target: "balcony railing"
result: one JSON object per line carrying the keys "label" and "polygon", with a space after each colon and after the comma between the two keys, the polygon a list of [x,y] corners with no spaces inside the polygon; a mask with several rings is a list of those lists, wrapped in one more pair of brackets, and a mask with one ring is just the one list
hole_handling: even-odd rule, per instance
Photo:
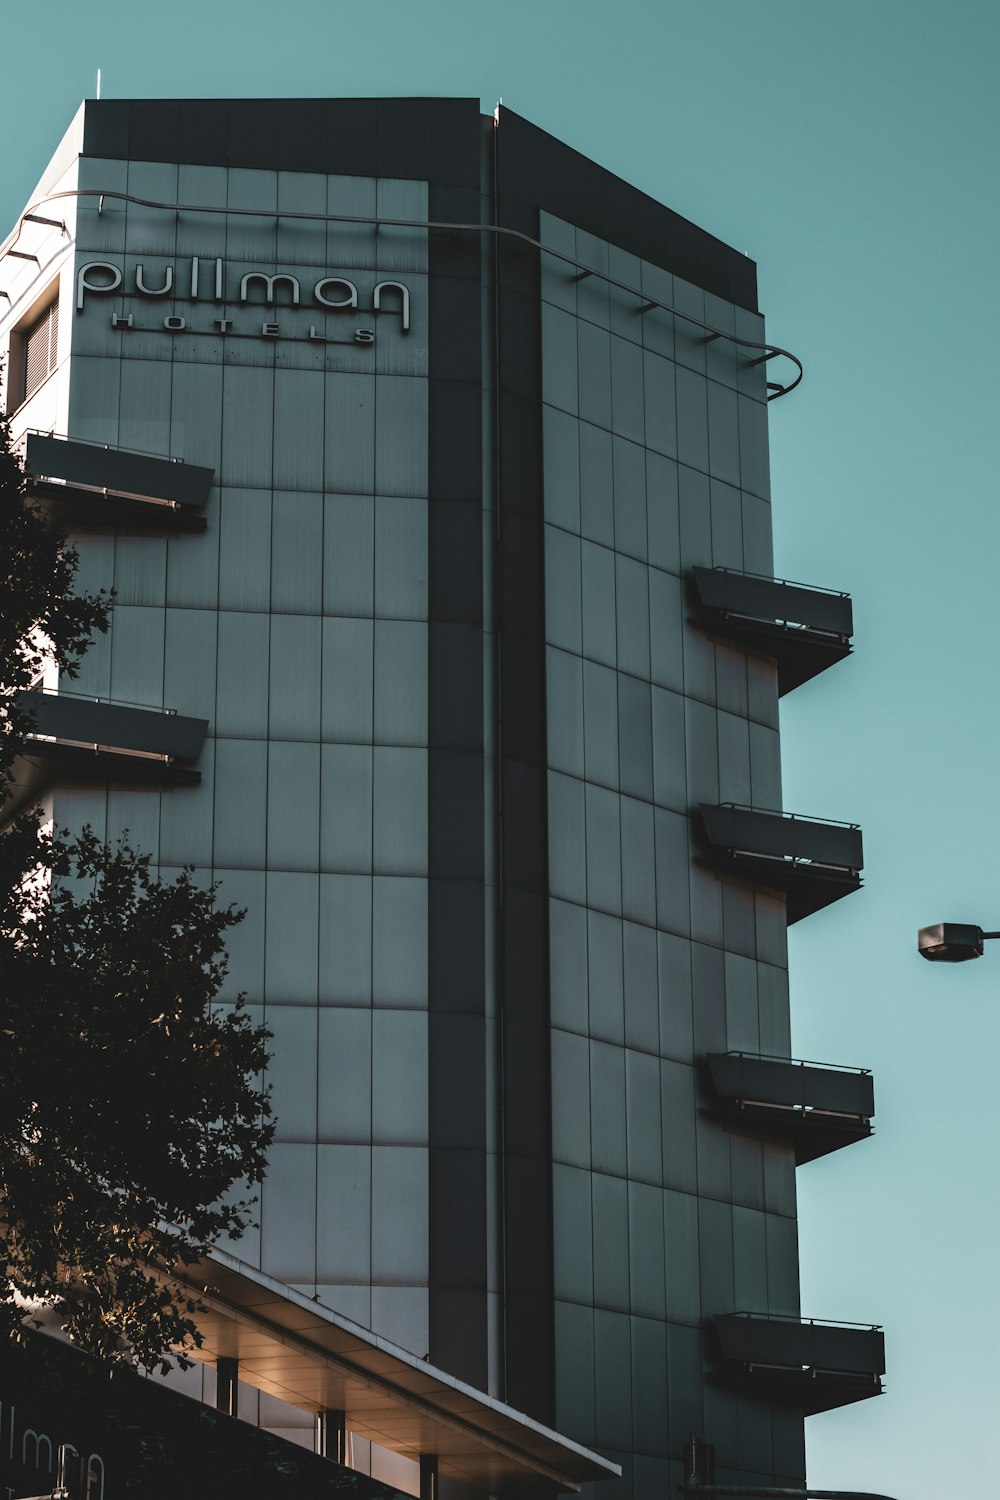
{"label": "balcony railing", "polygon": [[874,1084],[869,1071],[736,1051],[706,1055],[714,1097],[713,1109],[734,1131],[785,1141],[792,1145],[799,1165],[871,1135],[874,1110]]}
{"label": "balcony railing", "polygon": [[209,721],[180,715],[172,710],[157,709],[65,692],[28,691],[19,695],[19,707],[33,719],[21,756],[14,764],[14,791],[2,814],[5,822],[53,785],[136,785],[153,789],[197,785],[202,777],[193,764],[201,751]]}
{"label": "balcony railing", "polygon": [[146,531],[204,531],[207,522],[199,512],[205,506],[214,471],[178,460],[54,435],[28,432],[25,455],[31,493],[66,527],[110,527]]}
{"label": "balcony railing", "polygon": [[704,862],[721,871],[786,893],[789,924],[860,888],[863,863],[862,835],[858,825],[727,804],[699,806]]}
{"label": "balcony railing", "polygon": [[851,596],[784,580],[724,568],[695,567],[691,572],[698,621],[715,634],[775,658],[777,665],[779,694],[786,693],[850,654],[853,623]]}
{"label": "balcony railing", "polygon": [[766,1400],[797,1406],[807,1414],[831,1409],[883,1393],[882,1378],[885,1372],[884,1336],[880,1326],[741,1313],[715,1317],[720,1379],[756,1391]]}

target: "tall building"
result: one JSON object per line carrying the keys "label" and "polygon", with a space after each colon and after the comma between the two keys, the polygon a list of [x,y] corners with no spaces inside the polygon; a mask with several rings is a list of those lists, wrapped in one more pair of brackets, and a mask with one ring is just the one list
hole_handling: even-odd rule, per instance
{"label": "tall building", "polygon": [[167,874],[190,863],[248,913],[233,940],[227,998],[243,990],[274,1034],[271,1077],[278,1127],[256,1233],[215,1257],[196,1395],[230,1404],[241,1382],[240,1414],[407,1488],[599,1485],[606,1500],[665,1496],[690,1475],[722,1484],[802,1485],[804,1416],[881,1391],[881,1331],[802,1318],[798,1289],[796,1165],[870,1134],[874,1095],[867,1073],[791,1060],[785,928],[860,886],[860,831],[782,810],[777,699],[850,652],[850,599],[773,577],[766,407],[797,381],[796,361],[765,341],[753,262],[507,110],[485,119],[474,100],[86,102],[0,253],[5,398],[38,494],[73,531],[83,588],[115,588],[113,629],[93,645],[71,690],[45,683],[20,795],[47,798],[58,824],[129,834]]}

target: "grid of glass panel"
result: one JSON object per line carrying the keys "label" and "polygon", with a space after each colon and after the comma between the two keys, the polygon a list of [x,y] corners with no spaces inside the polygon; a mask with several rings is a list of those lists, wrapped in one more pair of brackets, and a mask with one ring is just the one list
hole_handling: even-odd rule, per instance
{"label": "grid of glass panel", "polygon": [[[558,1428],[623,1460],[640,1493],[665,1494],[681,1477],[675,1460],[692,1431],[714,1442],[727,1475],[799,1471],[802,1425],[706,1381],[705,1320],[732,1310],[798,1312],[794,1166],[790,1150],[726,1133],[701,1108],[697,1061],[708,1051],[735,1048],[789,1054],[784,902],[721,879],[697,864],[689,818],[701,801],[780,806],[777,693],[773,664],[713,641],[689,622],[684,576],[696,564],[771,573],[766,401],[762,373],[723,340],[706,343],[704,331],[543,256],[543,361],[556,1343]],[[714,327],[761,340],[762,320],[545,214],[544,243]]]}
{"label": "grid of glass panel", "polygon": [[[160,212],[107,199],[80,201],[77,264],[107,256],[125,265],[127,287],[140,261],[147,286],[163,285],[168,264],[186,290],[192,256],[225,256],[229,284],[247,269],[289,270],[302,282],[302,306],[254,307],[256,318],[276,321],[289,338],[221,338],[212,320],[247,315],[207,301],[93,298],[74,324],[69,434],[182,458],[215,470],[205,534],[172,538],[91,535],[80,540],[81,584],[116,589],[112,630],[88,653],[77,688],[209,719],[199,787],[175,792],[60,792],[55,811],[60,824],[87,822],[114,840],[125,827],[167,875],[185,863],[222,884],[221,898],[248,910],[232,939],[226,998],[244,990],[274,1035],[270,1071],[278,1128],[260,1208],[260,1227],[233,1247],[237,1255],[420,1355],[427,1353],[427,235],[275,218],[276,209],[426,219],[426,183],[82,159],[80,185],[123,190],[148,200],[259,210],[261,216]],[[374,347],[354,344],[353,328],[372,325],[371,292],[378,279],[401,280],[411,291],[411,332],[403,337],[399,316],[380,315]],[[315,281],[340,274],[358,284],[361,310],[325,316],[311,301]],[[185,317],[189,328],[172,336],[161,327],[168,315]],[[133,330],[112,330],[114,312],[134,314]],[[335,343],[309,340],[315,326]]]}

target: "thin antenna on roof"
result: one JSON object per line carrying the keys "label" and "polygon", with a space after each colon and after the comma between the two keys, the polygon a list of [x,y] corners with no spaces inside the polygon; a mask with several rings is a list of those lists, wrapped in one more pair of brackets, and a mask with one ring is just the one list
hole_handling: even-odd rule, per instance
{"label": "thin antenna on roof", "polygon": [[499,117],[500,109],[503,103],[502,96],[500,96],[495,107],[494,114],[494,120],[495,124],[499,122]]}
{"label": "thin antenna on roof", "polygon": [[97,100],[100,100],[101,96],[101,70],[99,67],[97,70],[96,95]]}

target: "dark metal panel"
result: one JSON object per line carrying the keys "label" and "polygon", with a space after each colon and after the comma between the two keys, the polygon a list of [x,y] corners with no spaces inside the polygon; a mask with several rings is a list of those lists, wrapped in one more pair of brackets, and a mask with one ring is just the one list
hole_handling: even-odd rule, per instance
{"label": "dark metal panel", "polygon": [[[485,1347],[485,1302],[484,1298],[486,1253],[486,1164],[484,1152],[470,1145],[468,1149],[431,1147],[431,1157],[437,1159],[437,1170],[430,1173],[430,1228],[434,1273],[431,1297],[439,1290],[460,1289],[480,1292],[482,1326],[478,1331],[484,1338],[478,1347],[466,1337],[462,1340],[464,1369],[452,1369],[449,1373],[471,1381],[475,1376],[478,1388],[485,1389],[486,1354]],[[431,1329],[433,1338],[444,1331],[437,1325]]]}
{"label": "dark metal panel", "polygon": [[503,191],[517,195],[524,204],[540,207],[733,302],[756,311],[756,270],[755,263],[505,107],[501,108],[496,136]]}
{"label": "dark metal panel", "polygon": [[264,100],[233,100],[230,105],[228,154],[230,166],[276,171],[278,164],[278,116],[284,107],[284,101]]}
{"label": "dark metal panel", "polygon": [[715,1323],[723,1356],[727,1360],[800,1369],[804,1367],[851,1374],[882,1375],[885,1371],[884,1336],[881,1329],[846,1325],[822,1324],[736,1315],[716,1317]]}
{"label": "dark metal panel", "polygon": [[483,921],[483,886],[480,880],[431,879],[429,894],[429,972],[432,977],[432,990],[435,1001],[440,1001],[442,1011],[451,1014],[483,1014],[482,978],[486,961],[486,948]]}
{"label": "dark metal panel", "polygon": [[199,755],[207,731],[208,721],[159,711],[128,707],[106,702],[96,702],[64,695],[31,692],[22,694],[19,702],[34,713],[34,730],[37,734],[121,749],[169,756],[179,760],[192,761]]}
{"label": "dark metal panel", "polygon": [[[426,176],[432,183],[479,188],[482,117],[478,98],[431,98],[418,101],[425,121]],[[434,218],[468,221],[477,217],[477,208],[470,213],[452,214],[433,213]]]}
{"label": "dark metal panel", "polygon": [[423,110],[410,101],[397,99],[377,99],[376,105],[377,176],[422,179],[427,177],[426,152],[426,122]]}
{"label": "dark metal panel", "polygon": [[[178,111],[176,155],[180,162],[193,165],[224,164],[229,138],[230,100],[189,100]],[[102,111],[105,106],[103,102],[96,107]],[[91,108],[88,104],[88,118]]]}
{"label": "dark metal panel", "polygon": [[481,751],[483,735],[482,644],[481,628],[477,625],[431,622],[430,629],[429,718],[435,729],[434,738],[438,744],[454,748]]}
{"label": "dark metal panel", "polygon": [[[501,918],[503,1060],[504,1282],[506,1321],[505,1375],[507,1400],[542,1422],[555,1419],[549,993],[544,586],[540,404],[523,392],[538,392],[541,343],[538,256],[497,243],[499,377],[498,569],[496,583],[500,732],[502,901]],[[496,186],[495,219],[537,235],[537,213],[524,210],[506,195],[502,157]]]}
{"label": "dark metal panel", "polygon": [[836,1111],[870,1117],[874,1114],[873,1078],[867,1074],[741,1054],[710,1054],[707,1059],[716,1093],[727,1098]]}
{"label": "dark metal panel", "polygon": [[[468,283],[438,274],[439,245],[430,244],[428,495],[428,742],[429,746],[428,851],[430,882],[429,925],[429,1348],[433,1361],[483,1390],[489,1379],[486,1106],[489,1057],[485,1017],[486,973],[483,727],[484,680],[481,628],[483,605],[480,319],[457,315],[453,300]],[[377,168],[382,175],[425,175],[422,127],[415,143],[400,142],[421,106],[377,104]]]}
{"label": "dark metal panel", "polygon": [[376,112],[376,99],[335,99],[327,101],[327,157],[325,171],[332,173],[373,177],[377,175]]}
{"label": "dark metal panel", "polygon": [[852,601],[849,596],[728,570],[694,567],[692,573],[701,603],[708,608],[741,614],[767,621],[781,621],[848,636],[853,633]]}
{"label": "dark metal panel", "polygon": [[[177,160],[178,118],[179,102],[175,100],[131,100],[129,104],[129,124],[128,159],[136,161],[165,161],[172,162]],[[88,104],[87,110],[103,108],[102,104]]]}
{"label": "dark metal panel", "polygon": [[[484,1151],[486,1143],[486,1075],[484,1066],[486,1022],[482,1012],[465,1014],[432,1011],[429,1018],[429,1045],[431,1053],[442,1063],[438,1088],[432,1088],[430,1102],[430,1138],[435,1147]],[[455,1226],[450,1218],[443,1221],[452,1234]]]}
{"label": "dark metal panel", "polygon": [[277,166],[278,170],[325,173],[327,169],[327,101],[320,99],[282,100],[277,122]]}
{"label": "dark metal panel", "polygon": [[[431,359],[435,378],[473,383],[469,395],[479,394],[481,377],[479,341],[469,336],[470,330],[478,325],[481,308],[481,289],[479,281],[468,275],[431,276],[429,284],[429,297],[434,313],[431,335]],[[434,235],[432,242],[433,250],[448,251],[444,235]],[[469,252],[474,241],[467,236],[460,247],[465,261],[470,261]],[[439,194],[434,194],[435,205]]]}
{"label": "dark metal panel", "polygon": [[206,467],[33,433],[27,438],[27,467],[36,476],[106,489],[199,507],[205,504],[215,472]]}
{"label": "dark metal panel", "polygon": [[127,101],[87,101],[85,108],[82,154],[86,156],[111,159],[124,159],[128,157],[130,107]]}
{"label": "dark metal panel", "polygon": [[429,867],[431,875],[446,879],[477,880],[483,877],[484,839],[482,819],[483,789],[482,751],[435,749],[432,744],[429,755]]}
{"label": "dark metal panel", "polygon": [[702,803],[700,810],[705,832],[710,843],[716,847],[778,857],[813,861],[857,870],[863,867],[862,833],[858,828],[731,806],[710,806]]}
{"label": "dark metal panel", "polygon": [[271,100],[142,100],[86,101],[83,155],[87,156],[336,173],[351,175],[436,179],[450,185],[479,187],[480,116],[478,99],[401,99]]}
{"label": "dark metal panel", "polygon": [[[479,385],[471,382],[441,381],[432,376],[430,381],[429,440],[431,524],[435,521],[434,510],[438,502],[466,501],[480,493],[482,472],[481,431],[481,394]],[[431,305],[431,369],[435,370],[434,329],[434,301]],[[436,561],[432,551],[431,566]]]}

